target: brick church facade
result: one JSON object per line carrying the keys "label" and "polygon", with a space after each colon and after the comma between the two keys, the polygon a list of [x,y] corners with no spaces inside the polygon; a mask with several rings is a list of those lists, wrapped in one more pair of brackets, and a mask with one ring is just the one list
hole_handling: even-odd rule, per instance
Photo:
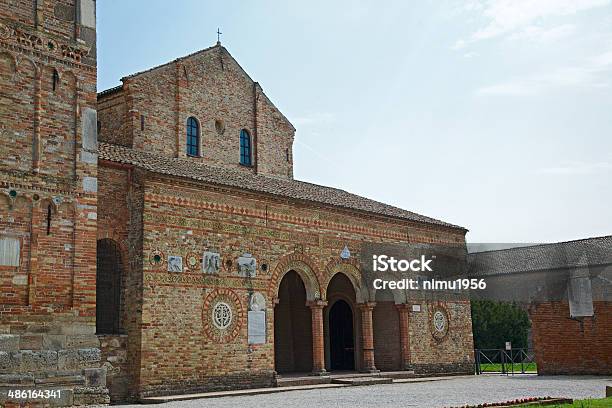
{"label": "brick church facade", "polygon": [[[312,373],[320,375],[337,370],[370,372],[413,370],[418,373],[471,373],[474,365],[469,301],[410,301],[402,291],[375,291],[360,270],[359,256],[364,243],[438,243],[465,245],[466,229],[332,188],[293,179],[293,126],[221,44],[122,79],[122,85],[96,95],[95,2],[90,0],[18,1],[18,9],[0,3],[0,68],[2,135],[0,143],[0,388],[10,383],[40,386],[47,381],[67,390],[65,405],[123,400],[155,395],[274,385],[275,378],[286,373]],[[444,334],[436,333],[433,313],[444,315]]]}

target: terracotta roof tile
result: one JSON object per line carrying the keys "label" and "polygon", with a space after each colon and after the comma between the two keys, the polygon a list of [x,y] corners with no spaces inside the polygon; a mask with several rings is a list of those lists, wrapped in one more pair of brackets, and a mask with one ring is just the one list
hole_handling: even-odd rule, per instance
{"label": "terracotta roof tile", "polygon": [[507,274],[538,271],[585,267],[612,264],[612,236],[603,236],[572,241],[546,244],[541,244],[500,250],[496,250],[472,253],[468,255],[471,276],[481,276]]}
{"label": "terracotta roof tile", "polygon": [[301,200],[366,212],[411,221],[436,225],[457,229],[466,230],[465,228],[411,212],[406,210],[369,199],[338,189],[296,180],[282,179],[224,168],[207,165],[184,158],[172,158],[106,143],[99,143],[99,159],[132,165],[136,167],[157,173],[199,180],[207,183],[244,189],[246,190],[265,193],[286,198]]}

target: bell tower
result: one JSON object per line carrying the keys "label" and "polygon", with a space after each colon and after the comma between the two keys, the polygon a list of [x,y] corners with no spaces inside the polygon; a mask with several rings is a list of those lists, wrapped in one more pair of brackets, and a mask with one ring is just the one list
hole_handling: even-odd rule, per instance
{"label": "bell tower", "polygon": [[[27,400],[31,404],[50,403],[55,406],[107,403],[108,398],[99,342],[95,332],[96,288],[97,169],[96,60],[95,0],[1,0],[0,5],[0,288],[0,354],[5,362],[0,368],[0,374],[11,374],[18,389],[48,389],[50,384],[62,391],[55,401]],[[5,392],[0,392],[0,404],[14,402]]]}

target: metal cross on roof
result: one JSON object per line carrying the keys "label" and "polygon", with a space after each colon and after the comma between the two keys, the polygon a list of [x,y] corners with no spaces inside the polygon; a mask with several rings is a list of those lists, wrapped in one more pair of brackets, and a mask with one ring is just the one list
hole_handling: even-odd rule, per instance
{"label": "metal cross on roof", "polygon": [[219,28],[218,27],[217,32],[218,42],[220,42],[220,36],[222,33],[222,31],[221,33]]}

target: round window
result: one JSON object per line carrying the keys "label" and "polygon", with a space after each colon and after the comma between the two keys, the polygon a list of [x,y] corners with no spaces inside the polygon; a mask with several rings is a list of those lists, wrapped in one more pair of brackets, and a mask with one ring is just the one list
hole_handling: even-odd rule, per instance
{"label": "round window", "polygon": [[232,309],[227,303],[223,302],[219,302],[213,307],[212,317],[213,325],[219,329],[227,329],[230,325],[232,321]]}

